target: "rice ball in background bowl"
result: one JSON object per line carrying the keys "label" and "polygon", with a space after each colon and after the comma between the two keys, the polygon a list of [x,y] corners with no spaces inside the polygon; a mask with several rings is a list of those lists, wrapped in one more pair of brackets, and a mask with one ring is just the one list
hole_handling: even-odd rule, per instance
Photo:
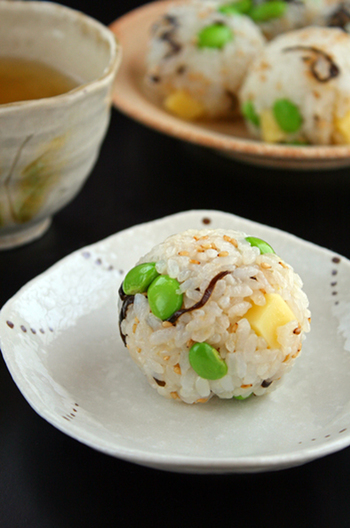
{"label": "rice ball in background bowl", "polygon": [[163,396],[188,403],[205,402],[212,397],[245,399],[253,395],[260,396],[276,388],[283,375],[290,370],[301,350],[303,340],[310,327],[310,315],[307,296],[302,290],[302,281],[289,265],[282,260],[266,242],[237,231],[204,229],[186,231],[168,238],[145,255],[127,274],[120,288],[120,313],[119,324],[121,336],[132,358],[145,374],[150,384]]}
{"label": "rice ball in background bowl", "polygon": [[328,1],[327,6],[328,8],[325,17],[325,25],[331,27],[338,27],[349,33],[350,31],[350,2],[340,2],[339,0],[333,1]]}
{"label": "rice ball in background bowl", "polygon": [[216,0],[219,11],[229,17],[235,14],[240,13],[249,17],[252,21],[258,25],[268,40],[281,33],[309,25],[314,15],[307,7],[308,3],[316,6],[315,0],[293,0],[289,1],[281,0],[236,0],[227,2],[220,0]]}
{"label": "rice ball in background bowl", "polygon": [[280,34],[312,25],[338,27],[347,30],[350,25],[350,3],[334,0],[237,0],[225,2],[221,0],[216,0],[219,11],[228,16],[239,13],[244,14],[259,26],[265,37],[269,40]]}
{"label": "rice ball in background bowl", "polygon": [[316,14],[313,9],[308,8],[320,3],[313,0],[306,0],[302,1],[296,0],[287,1],[279,0],[271,0],[269,1],[257,2],[251,12],[253,20],[258,24],[266,38],[269,40],[282,33],[304,27],[311,24]]}
{"label": "rice ball in background bowl", "polygon": [[305,0],[308,12],[310,15],[313,25],[332,27],[338,27],[349,33],[350,29],[350,4],[349,0],[345,1],[337,0]]}
{"label": "rice ball in background bowl", "polygon": [[237,115],[237,93],[249,66],[258,51],[262,49],[265,39],[260,30],[249,17],[239,15],[227,16],[219,11],[217,2],[211,1],[196,1],[175,4],[152,26],[147,57],[147,68],[145,80],[147,93],[170,112],[181,118],[190,120],[202,118],[207,119]]}
{"label": "rice ball in background bowl", "polygon": [[349,8],[346,3],[336,0],[262,0],[249,1],[253,2],[248,14],[259,26],[268,40],[270,40],[280,34],[310,26],[329,26],[340,27],[344,29],[349,20],[347,13]]}
{"label": "rice ball in background bowl", "polygon": [[241,109],[251,133],[256,137],[271,143],[312,144],[326,145],[333,144],[350,144],[350,36],[345,32],[336,28],[309,27],[278,36],[267,44],[251,66],[240,91],[240,101]]}

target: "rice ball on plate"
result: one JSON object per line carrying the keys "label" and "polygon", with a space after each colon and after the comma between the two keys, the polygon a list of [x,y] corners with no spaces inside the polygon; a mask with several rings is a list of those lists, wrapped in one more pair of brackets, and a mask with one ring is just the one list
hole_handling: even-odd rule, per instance
{"label": "rice ball on plate", "polygon": [[260,396],[276,388],[283,375],[290,370],[301,350],[303,340],[310,327],[310,315],[307,296],[302,290],[302,281],[292,268],[277,255],[268,243],[238,231],[219,229],[187,230],[168,238],[145,255],[127,274],[120,288],[120,311],[119,324],[121,336],[132,358],[145,374],[150,384],[163,396],[188,403],[205,402],[212,397],[245,399],[253,395]]}
{"label": "rice ball on plate", "polygon": [[247,124],[253,136],[272,143],[307,144],[350,144],[350,36],[345,32],[336,28],[309,27],[281,35],[270,41],[252,64],[240,91],[240,105]]}
{"label": "rice ball on plate", "polygon": [[217,3],[213,1],[195,1],[184,3],[176,3],[158,20],[152,26],[147,57],[145,82],[148,95],[164,106],[168,111],[184,119],[189,119],[229,117],[237,114],[237,92],[242,82],[248,67],[258,51],[263,47],[265,40],[260,30],[248,17],[237,15],[228,17],[219,12]]}

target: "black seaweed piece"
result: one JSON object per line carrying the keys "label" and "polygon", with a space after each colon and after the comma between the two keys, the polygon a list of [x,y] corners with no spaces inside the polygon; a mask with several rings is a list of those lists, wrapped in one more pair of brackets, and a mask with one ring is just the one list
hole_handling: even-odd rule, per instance
{"label": "black seaweed piece", "polygon": [[156,75],[151,75],[150,74],[149,79],[152,83],[159,83],[161,79],[160,80],[160,76]]}
{"label": "black seaweed piece", "polygon": [[153,378],[158,385],[162,387],[164,387],[166,384],[166,382],[162,380],[159,380],[154,377]]}
{"label": "black seaweed piece", "polygon": [[179,317],[185,313],[190,312],[196,309],[200,308],[206,304],[213,292],[215,286],[218,281],[231,272],[232,271],[223,271],[219,273],[211,280],[202,297],[199,301],[192,306],[188,308],[184,308],[177,311],[170,317],[166,320],[173,324],[176,322]]}
{"label": "black seaweed piece", "polygon": [[168,43],[170,47],[170,49],[163,58],[167,59],[175,55],[181,51],[182,47],[174,38],[174,34],[179,24],[177,19],[173,16],[169,15],[164,15],[163,20],[171,27],[167,27],[159,36],[159,39],[164,41]]}
{"label": "black seaweed piece", "polygon": [[128,295],[124,292],[123,288],[123,284],[122,282],[118,291],[119,296],[122,301],[124,301],[127,296]]}
{"label": "black seaweed piece", "polygon": [[237,94],[235,94],[229,90],[226,90],[225,93],[230,100],[230,110],[234,111],[235,110],[238,108],[238,99],[236,95]]}
{"label": "black seaweed piece", "polygon": [[119,315],[119,329],[121,337],[125,346],[126,346],[126,334],[123,333],[121,329],[121,325],[126,316],[128,307],[134,302],[134,295],[126,295],[121,285],[119,292],[120,297],[123,302],[122,305]]}
{"label": "black seaweed piece", "polygon": [[172,15],[166,14],[163,18],[171,25],[172,25],[174,28],[179,26],[178,21],[176,17]]}
{"label": "black seaweed piece", "polygon": [[172,26],[171,29],[175,29],[178,25],[178,21],[177,20],[174,16],[168,15],[164,15],[161,19],[151,25],[151,33],[154,35],[161,29],[165,26]]}
{"label": "black seaweed piece", "polygon": [[185,73],[187,68],[186,67],[185,65],[180,65],[177,69],[176,73],[179,75],[181,75]]}
{"label": "black seaweed piece", "polygon": [[182,47],[181,45],[176,42],[173,38],[173,30],[170,30],[162,34],[160,38],[168,43],[170,47],[170,50],[165,54],[163,58],[167,59],[175,55],[181,51]]}
{"label": "black seaweed piece", "polygon": [[[297,45],[283,49],[283,52],[301,51],[305,51],[310,52],[315,55],[314,60],[311,60],[310,67],[310,71],[313,76],[318,82],[323,83],[327,82],[336,77],[340,74],[340,69],[326,52],[317,48],[310,46]],[[328,75],[324,77],[321,76],[317,70],[317,61],[321,56],[328,64]]]}
{"label": "black seaweed piece", "polygon": [[350,13],[348,9],[345,5],[340,5],[339,8],[334,11],[330,16],[328,20],[328,24],[326,24],[330,27],[337,27],[345,31],[345,27],[350,23]]}

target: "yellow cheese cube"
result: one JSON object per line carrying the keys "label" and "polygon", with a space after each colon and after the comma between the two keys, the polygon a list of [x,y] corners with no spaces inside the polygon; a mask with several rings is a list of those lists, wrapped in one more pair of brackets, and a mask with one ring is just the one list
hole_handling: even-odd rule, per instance
{"label": "yellow cheese cube", "polygon": [[179,90],[169,95],[165,100],[163,104],[167,110],[174,114],[183,119],[189,120],[193,120],[202,117],[205,113],[205,109],[202,103],[194,98],[187,92],[183,90]]}
{"label": "yellow cheese cube", "polygon": [[287,135],[279,126],[271,110],[266,109],[261,112],[260,118],[260,122],[262,138],[264,141],[274,143],[285,141],[287,140]]}
{"label": "yellow cheese cube", "polygon": [[277,328],[286,324],[296,319],[292,311],[287,304],[279,294],[265,294],[266,302],[263,306],[254,305],[245,315],[245,317],[256,334],[263,337],[270,348],[280,348],[280,345],[277,340]]}
{"label": "yellow cheese cube", "polygon": [[335,118],[334,124],[335,128],[335,130],[341,134],[344,139],[345,144],[350,144],[350,111],[348,111],[343,118]]}

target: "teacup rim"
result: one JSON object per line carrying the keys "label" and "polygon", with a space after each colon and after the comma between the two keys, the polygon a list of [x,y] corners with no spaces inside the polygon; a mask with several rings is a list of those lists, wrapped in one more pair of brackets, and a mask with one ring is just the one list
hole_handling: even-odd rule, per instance
{"label": "teacup rim", "polygon": [[71,90],[62,94],[44,98],[12,102],[8,103],[0,104],[0,114],[3,110],[46,105],[50,105],[54,102],[63,102],[67,99],[73,99],[95,91],[108,84],[112,81],[121,62],[122,54],[122,48],[118,40],[112,31],[103,23],[79,10],[48,0],[44,2],[37,0],[16,0],[16,2],[10,2],[7,0],[0,0],[0,10],[4,7],[12,9],[20,9],[20,6],[27,8],[30,6],[45,10],[56,9],[62,12],[71,13],[86,21],[89,25],[98,29],[100,33],[110,45],[110,55],[108,64],[102,74],[91,81],[80,84]]}

